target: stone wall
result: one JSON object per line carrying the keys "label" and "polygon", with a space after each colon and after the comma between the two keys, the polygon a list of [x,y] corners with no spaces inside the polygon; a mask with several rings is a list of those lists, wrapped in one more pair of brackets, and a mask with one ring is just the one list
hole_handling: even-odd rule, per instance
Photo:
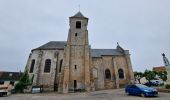
{"label": "stone wall", "polygon": [[[130,80],[134,80],[133,76],[132,72],[133,73],[131,66],[128,65],[130,64],[128,64],[126,56],[101,56],[103,57],[93,58],[92,59],[92,68],[96,68],[98,74],[97,74],[98,76],[96,80],[95,78],[95,84],[94,82],[96,90],[105,89],[116,88],[120,86],[121,87],[125,86],[125,85],[130,83]],[[111,71],[111,79],[109,80],[110,79],[105,79],[105,70],[108,69]],[[119,69],[123,69],[124,73],[124,77],[123,79],[119,79],[118,71]]]}
{"label": "stone wall", "polygon": [[[27,63],[27,68],[28,72],[29,72],[31,65],[32,59],[36,60],[35,61],[35,63],[33,73],[29,73],[30,78],[34,77],[33,78],[33,86],[37,85],[40,86],[38,85],[43,85],[45,90],[48,91],[53,91],[54,89],[54,84],[57,83],[58,83],[59,64],[60,64],[59,62],[62,58],[63,60],[63,50],[34,50],[31,54]],[[45,62],[46,59],[51,59],[51,66],[50,71],[51,72],[47,73],[44,72]]]}
{"label": "stone wall", "polygon": [[95,90],[99,90],[104,89],[105,85],[104,87],[104,70],[103,72],[104,68],[102,65],[102,58],[92,58],[92,68],[95,68],[97,71],[97,80],[96,78],[94,83],[95,85]]}

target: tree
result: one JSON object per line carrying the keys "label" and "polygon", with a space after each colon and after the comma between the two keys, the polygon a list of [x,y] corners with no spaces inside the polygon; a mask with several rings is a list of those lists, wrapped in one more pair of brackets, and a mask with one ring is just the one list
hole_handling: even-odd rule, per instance
{"label": "tree", "polygon": [[159,73],[157,74],[159,77],[160,78],[165,82],[167,79],[167,72],[165,71],[161,72],[157,72]]}
{"label": "tree", "polygon": [[30,82],[29,76],[27,71],[26,70],[23,76],[20,80],[15,86],[16,93],[17,92],[23,92],[23,90],[27,88],[27,86],[31,85],[31,80]]}
{"label": "tree", "polygon": [[145,75],[141,72],[134,72],[135,79],[138,80],[139,84],[141,84],[140,79],[141,81],[141,78]]}
{"label": "tree", "polygon": [[145,70],[144,75],[147,81],[148,80],[149,82],[154,79],[156,75],[153,71]]}

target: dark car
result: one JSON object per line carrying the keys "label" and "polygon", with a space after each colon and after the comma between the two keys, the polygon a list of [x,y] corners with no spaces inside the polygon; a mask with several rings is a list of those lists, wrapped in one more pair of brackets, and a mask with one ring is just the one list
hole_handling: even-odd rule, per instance
{"label": "dark car", "polygon": [[156,89],[149,87],[146,86],[141,84],[134,84],[132,85],[127,85],[125,89],[125,93],[127,93],[129,95],[136,95],[144,97],[149,96],[158,96],[158,91]]}
{"label": "dark car", "polygon": [[158,83],[151,82],[147,82],[143,85],[145,85],[149,87],[154,86],[158,86]]}

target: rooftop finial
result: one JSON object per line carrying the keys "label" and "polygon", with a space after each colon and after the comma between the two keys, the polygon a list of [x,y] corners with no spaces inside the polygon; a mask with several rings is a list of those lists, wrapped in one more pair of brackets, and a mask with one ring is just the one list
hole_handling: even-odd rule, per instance
{"label": "rooftop finial", "polygon": [[79,5],[79,13],[80,11],[80,3]]}
{"label": "rooftop finial", "polygon": [[118,47],[119,46],[119,42],[117,42]]}
{"label": "rooftop finial", "polygon": [[165,55],[166,54],[162,53],[162,56],[165,57]]}

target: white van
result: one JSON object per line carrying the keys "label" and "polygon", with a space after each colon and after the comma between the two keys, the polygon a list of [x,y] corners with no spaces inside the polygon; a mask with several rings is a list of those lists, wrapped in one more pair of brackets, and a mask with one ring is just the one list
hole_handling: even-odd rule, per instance
{"label": "white van", "polygon": [[0,97],[3,96],[9,96],[7,95],[11,94],[11,92],[12,86],[10,85],[0,85]]}
{"label": "white van", "polygon": [[151,80],[151,82],[156,84],[159,85],[163,84],[165,83],[161,80]]}

